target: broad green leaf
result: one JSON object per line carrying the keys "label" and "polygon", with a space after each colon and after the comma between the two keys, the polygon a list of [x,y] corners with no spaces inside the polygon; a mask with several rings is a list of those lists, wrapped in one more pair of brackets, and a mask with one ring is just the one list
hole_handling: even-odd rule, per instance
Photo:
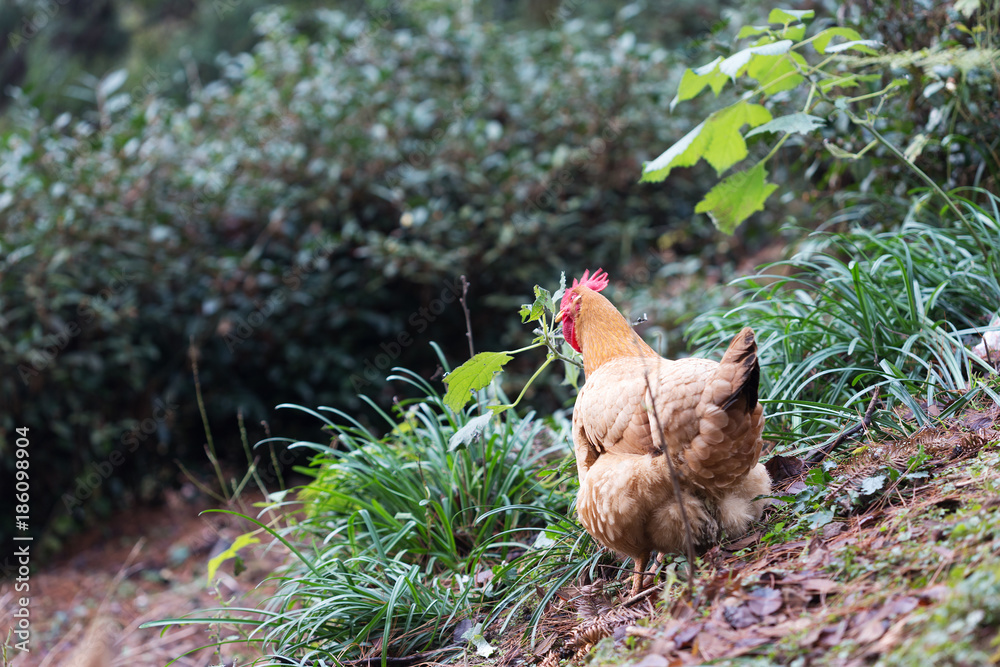
{"label": "broad green leaf", "polygon": [[695,208],[697,213],[708,213],[716,226],[726,234],[730,234],[745,220],[755,212],[763,209],[764,203],[777,186],[766,182],[767,173],[762,163],[749,170],[735,173],[719,183],[708,192],[705,197]]}
{"label": "broad green leaf", "polygon": [[551,307],[552,301],[551,293],[537,285],[534,288],[535,300],[531,305],[523,304],[520,310],[520,315],[523,323],[540,320],[547,307]]}
{"label": "broad green leaf", "polygon": [[494,415],[490,412],[473,418],[466,424],[454,433],[449,440],[449,451],[454,451],[464,449],[481,437],[483,430]]}
{"label": "broad green leaf", "polygon": [[808,67],[804,57],[794,51],[781,56],[755,55],[747,69],[747,76],[757,80],[770,96],[784,90],[790,90],[797,87],[804,79],[802,75],[797,73],[796,63],[801,67]]}
{"label": "broad green leaf", "polygon": [[768,19],[768,23],[780,23],[786,25],[795,22],[812,19],[815,14],[815,10],[796,10],[775,8],[770,13]]}
{"label": "broad green leaf", "polygon": [[215,575],[222,563],[229,559],[237,557],[240,550],[249,545],[261,542],[258,538],[254,537],[252,533],[248,533],[238,536],[230,547],[210,560],[207,567],[207,578],[210,585],[214,581]]}
{"label": "broad green leaf", "polygon": [[678,102],[690,99],[696,96],[707,86],[711,87],[717,97],[728,78],[717,69],[723,58],[719,57],[709,63],[697,68],[685,70],[678,91],[670,105],[671,112]]}
{"label": "broad green leaf", "polygon": [[768,32],[770,30],[769,26],[743,26],[740,30],[736,38],[737,39],[742,39],[754,36]]}
{"label": "broad green leaf", "polygon": [[705,159],[715,168],[718,175],[747,156],[748,152],[741,132],[744,125],[748,124],[752,127],[756,127],[771,120],[773,115],[764,106],[741,101],[712,115],[710,126],[707,128],[708,140],[704,155]]}
{"label": "broad green leaf", "polygon": [[784,39],[789,39],[795,42],[799,42],[805,37],[806,27],[804,24],[799,24],[786,27],[781,31],[780,36]]}
{"label": "broad green leaf", "polygon": [[781,40],[776,42],[772,42],[746,48],[728,57],[719,64],[719,71],[734,80],[743,73],[754,56],[779,56],[787,53],[793,44],[792,40]]}
{"label": "broad green leaf", "polygon": [[745,141],[741,133],[742,127],[747,124],[756,127],[771,120],[771,114],[765,107],[742,100],[714,113],[661,155],[644,166],[641,182],[659,182],[665,179],[673,168],[691,166],[697,163],[702,157],[712,165],[719,174],[746,157],[748,153]]}
{"label": "broad green leaf", "polygon": [[882,43],[875,40],[854,40],[827,47],[826,52],[831,54],[853,49],[872,55],[878,55],[876,48],[882,46]]}
{"label": "broad green leaf", "polygon": [[799,112],[776,118],[769,122],[759,126],[748,132],[744,137],[747,138],[765,132],[800,133],[806,134],[825,124],[825,119]]}
{"label": "broad green leaf", "polygon": [[444,382],[448,387],[444,400],[446,405],[456,412],[460,411],[470,399],[471,393],[487,387],[496,373],[502,370],[503,366],[514,357],[504,352],[480,352],[444,377]]}
{"label": "broad green leaf", "polygon": [[808,515],[808,524],[809,528],[814,530],[826,525],[834,520],[835,516],[835,510],[830,508],[825,508]]}
{"label": "broad green leaf", "polygon": [[850,28],[842,27],[832,27],[819,32],[813,39],[813,46],[819,54],[825,54],[827,46],[834,37],[842,37],[847,40],[852,41],[862,40],[861,35],[856,31]]}
{"label": "broad green leaf", "polygon": [[[575,389],[579,389],[579,385],[580,367],[575,364],[569,363],[564,363],[565,372],[565,376],[562,384],[570,386]],[[576,353],[565,341],[562,346],[562,352],[566,357],[571,357]]]}
{"label": "broad green leaf", "polygon": [[639,182],[659,182],[665,179],[674,167],[694,166],[701,157],[707,140],[702,134],[708,122],[706,119],[654,160],[644,165],[643,175]]}

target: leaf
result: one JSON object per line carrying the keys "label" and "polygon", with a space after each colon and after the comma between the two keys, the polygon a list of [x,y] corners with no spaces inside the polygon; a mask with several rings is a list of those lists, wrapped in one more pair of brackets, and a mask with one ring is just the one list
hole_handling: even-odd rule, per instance
{"label": "leaf", "polygon": [[852,41],[857,41],[862,39],[861,35],[856,31],[850,28],[842,27],[832,27],[819,32],[813,39],[813,46],[819,54],[825,54],[827,46],[834,37],[842,37],[847,40]]}
{"label": "leaf", "polygon": [[551,307],[553,302],[551,295],[547,290],[535,284],[534,288],[535,300],[531,305],[526,304],[522,305],[520,312],[522,324],[533,321],[540,320],[547,307]]}
{"label": "leaf", "polygon": [[962,14],[966,18],[971,17],[979,8],[981,4],[980,0],[957,0],[954,4],[954,9]]}
{"label": "leaf", "polygon": [[96,90],[98,98],[102,99],[106,99],[122,86],[127,79],[128,74],[126,69],[119,69],[110,73],[99,82]]}
{"label": "leaf", "polygon": [[779,56],[787,53],[793,44],[792,40],[781,40],[776,42],[766,43],[761,45],[748,47],[728,57],[719,64],[719,71],[734,80],[741,75],[754,56]]}
{"label": "leaf", "polygon": [[825,124],[824,119],[801,112],[797,112],[789,115],[779,117],[772,120],[749,131],[745,136],[745,139],[760,133],[769,132],[798,133],[806,134]]}
{"label": "leaf", "polygon": [[737,35],[736,39],[742,39],[768,32],[770,30],[769,26],[743,26]]}
{"label": "leaf", "polygon": [[448,387],[444,400],[445,404],[456,412],[460,411],[470,399],[471,392],[480,390],[489,385],[496,373],[502,370],[503,366],[514,357],[504,352],[480,352],[444,377],[444,382]]}
{"label": "leaf", "polygon": [[874,494],[883,488],[887,478],[884,474],[877,474],[863,480],[860,486],[861,493],[865,495],[870,495]]}
{"label": "leaf", "polygon": [[807,516],[809,521],[808,526],[811,530],[814,530],[824,526],[832,522],[835,517],[835,510],[831,508],[826,508],[817,511]]}
{"label": "leaf", "polygon": [[704,157],[720,174],[748,155],[746,144],[740,132],[743,126],[747,124],[756,127],[771,120],[771,113],[763,106],[742,100],[714,113],[666,151],[644,167],[641,182],[659,182],[665,179],[673,168],[692,166]]}
{"label": "leaf", "polygon": [[768,19],[768,23],[780,23],[786,25],[790,23],[812,19],[815,15],[815,10],[796,10],[775,8],[770,13]]}
{"label": "leaf", "polygon": [[485,427],[495,414],[492,411],[487,413],[473,418],[453,434],[449,440],[449,451],[454,451],[467,448],[467,446],[471,444],[480,438]]}
{"label": "leaf", "polygon": [[925,147],[928,143],[929,139],[927,135],[923,133],[918,133],[904,151],[904,157],[910,162],[914,162],[920,155]]}
{"label": "leaf", "polygon": [[466,639],[475,646],[477,655],[484,658],[488,658],[493,654],[495,650],[488,642],[482,634],[482,623],[478,623],[462,635],[462,639]]}
{"label": "leaf", "polygon": [[795,42],[799,42],[805,37],[806,27],[804,24],[800,24],[786,27],[779,33],[782,39],[789,39]]}
{"label": "leaf", "polygon": [[749,65],[746,72],[747,76],[758,81],[762,88],[766,89],[767,94],[772,95],[781,91],[794,89],[803,82],[804,78],[796,67],[796,63],[801,67],[807,67],[807,63],[801,54],[792,52],[780,56],[764,55],[755,55]]}
{"label": "leaf", "polygon": [[722,181],[710,190],[694,210],[699,213],[708,213],[715,225],[726,234],[731,234],[745,220],[755,212],[763,209],[764,202],[778,186],[766,182],[767,173],[762,163],[748,170],[736,173]]}
{"label": "leaf", "polygon": [[882,46],[882,43],[876,40],[854,40],[827,47],[827,53],[838,53],[847,50],[854,49],[870,55],[878,55],[876,48]]}
{"label": "leaf", "polygon": [[[579,390],[579,379],[581,370],[580,367],[572,363],[564,363],[565,377],[561,384],[570,386],[575,389]],[[569,358],[576,352],[567,344],[563,342],[563,354]]]}
{"label": "leaf", "polygon": [[783,600],[781,592],[773,588],[765,587],[761,587],[751,592],[746,604],[749,610],[757,616],[762,618],[779,611],[783,604]]}
{"label": "leaf", "polygon": [[705,138],[700,135],[708,122],[706,119],[654,160],[644,165],[643,175],[639,182],[659,182],[665,179],[673,167],[680,167],[693,166],[700,158],[704,150]]}
{"label": "leaf", "polygon": [[229,548],[209,560],[207,568],[207,578],[210,585],[214,582],[215,575],[222,563],[229,559],[238,557],[239,550],[249,545],[259,543],[259,539],[254,537],[252,533],[246,533],[237,537]]}
{"label": "leaf", "polygon": [[720,56],[711,62],[698,68],[685,70],[676,95],[669,105],[672,112],[678,102],[691,99],[700,93],[706,86],[710,86],[717,97],[725,84],[727,77],[718,70],[718,65],[723,61]]}

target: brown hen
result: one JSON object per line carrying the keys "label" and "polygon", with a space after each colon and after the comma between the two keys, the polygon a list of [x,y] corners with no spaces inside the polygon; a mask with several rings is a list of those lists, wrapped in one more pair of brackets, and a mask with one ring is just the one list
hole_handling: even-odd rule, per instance
{"label": "brown hen", "polygon": [[[580,484],[577,509],[581,523],[598,542],[635,561],[632,594],[640,592],[651,552],[685,553],[689,545],[679,503],[683,502],[694,548],[704,547],[722,538],[743,536],[752,521],[760,518],[766,500],[754,498],[771,493],[771,480],[759,460],[762,444],[763,412],[758,400],[759,368],[753,331],[745,327],[733,340],[720,362],[694,358],[671,361],[658,356],[637,334],[609,300],[600,294],[609,281],[600,269],[590,277],[588,271],[565,292],[558,317],[567,342],[583,355],[586,382],[577,398],[573,414],[573,437]],[[676,492],[667,455],[676,474],[681,497]]]}

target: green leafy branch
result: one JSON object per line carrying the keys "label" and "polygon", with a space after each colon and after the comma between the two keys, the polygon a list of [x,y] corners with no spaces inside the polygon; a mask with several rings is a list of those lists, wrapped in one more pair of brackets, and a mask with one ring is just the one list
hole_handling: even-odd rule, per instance
{"label": "green leafy branch", "polygon": [[461,411],[475,393],[488,387],[497,373],[517,354],[540,348],[547,348],[546,359],[529,379],[513,403],[487,406],[494,416],[519,404],[527,389],[551,363],[558,360],[564,362],[567,383],[576,387],[582,365],[579,354],[567,345],[562,337],[561,329],[555,319],[559,309],[559,301],[565,289],[565,273],[560,279],[560,288],[553,294],[537,284],[534,288],[535,301],[520,308],[522,323],[538,322],[538,326],[534,331],[535,337],[530,345],[513,351],[479,353],[446,375],[444,379],[447,389],[444,399],[445,404],[456,412]]}
{"label": "green leafy branch", "polygon": [[[860,74],[869,65],[891,68],[901,57],[914,65],[931,64],[934,54],[902,53],[879,57],[877,41],[866,39],[849,27],[829,27],[806,39],[807,23],[814,18],[813,10],[772,9],[766,26],[743,26],[736,40],[754,38],[749,46],[697,68],[685,70],[672,106],[700,95],[707,87],[718,97],[728,81],[750,80],[752,86],[736,101],[708,116],[704,121],[643,168],[642,182],[662,182],[674,168],[692,166],[704,158],[720,176],[749,155],[746,139],[767,132],[781,135],[767,154],[750,167],[734,173],[717,183],[696,207],[696,212],[707,213],[719,229],[730,234],[753,213],[759,211],[778,186],[768,181],[766,164],[792,134],[811,134],[826,125],[826,119],[814,114],[821,103],[832,113],[842,112],[855,124],[867,130],[874,139],[859,153],[850,153],[830,143],[823,143],[835,158],[856,159],[879,143],[926,183],[973,232],[965,215],[946,192],[913,162],[920,150],[900,151],[874,127],[883,102],[910,82],[897,78],[879,90],[850,97],[842,92],[882,80],[880,74]],[[749,101],[756,98],[775,103],[777,94],[809,85],[804,106],[776,119],[765,105]],[[995,53],[981,49],[963,60],[971,66]],[[878,105],[861,113],[852,112],[851,105],[878,99]],[[823,59],[811,66],[803,54],[809,45]],[[847,57],[848,52],[860,53],[870,57]],[[749,124],[750,130],[743,134],[743,128]]]}

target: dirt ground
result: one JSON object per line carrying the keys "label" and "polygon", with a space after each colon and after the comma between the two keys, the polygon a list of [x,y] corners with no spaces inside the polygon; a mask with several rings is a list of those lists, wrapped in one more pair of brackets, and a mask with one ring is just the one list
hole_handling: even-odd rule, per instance
{"label": "dirt ground", "polygon": [[499,667],[536,664],[553,667],[568,659],[572,664],[671,667],[705,664],[762,667],[775,665],[816,666],[984,667],[1000,664],[1000,404],[972,409],[940,426],[922,428],[908,438],[859,446],[819,484],[807,484],[811,468],[798,459],[772,460],[768,467],[785,502],[769,509],[759,530],[733,543],[716,546],[702,557],[690,587],[685,564],[658,585],[629,600],[619,581],[584,581],[561,592],[539,625],[534,647],[517,640],[521,632],[495,639],[500,646]]}
{"label": "dirt ground", "polygon": [[[220,654],[200,648],[212,640],[204,625],[176,626],[165,630],[139,628],[144,623],[222,606],[223,602],[237,606],[254,606],[274,590],[267,583],[257,586],[284,559],[283,549],[255,545],[243,552],[247,569],[235,577],[232,559],[221,566],[217,575],[218,588],[208,586],[205,570],[211,557],[227,548],[235,537],[254,527],[228,515],[212,513],[199,516],[200,511],[219,506],[214,501],[185,490],[169,492],[164,506],[136,509],[117,515],[105,525],[74,539],[74,552],[31,575],[31,626],[30,653],[9,650],[3,667],[109,667],[113,666],[160,667],[192,650],[174,664],[180,666],[245,665],[260,655],[245,643],[231,644]],[[11,581],[0,583],[0,610],[10,619],[16,603]]]}

